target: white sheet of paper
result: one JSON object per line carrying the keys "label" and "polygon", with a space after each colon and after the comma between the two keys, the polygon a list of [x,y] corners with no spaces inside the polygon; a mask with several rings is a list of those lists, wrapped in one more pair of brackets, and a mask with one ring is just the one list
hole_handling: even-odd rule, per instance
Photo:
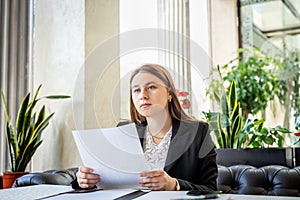
{"label": "white sheet of paper", "polygon": [[94,169],[96,173],[100,174],[101,180],[99,186],[104,189],[113,188],[129,188],[140,187],[138,181],[140,178],[139,173],[148,169],[147,165],[134,122],[127,125],[111,128],[107,128],[92,130],[79,130],[73,131],[73,136],[77,145],[84,166],[90,167]]}
{"label": "white sheet of paper", "polygon": [[69,186],[57,185],[39,184],[41,185],[35,185],[23,187],[18,187],[7,189],[0,189],[0,199],[3,200],[17,200],[15,199],[30,200],[37,199],[66,192],[74,190]]}

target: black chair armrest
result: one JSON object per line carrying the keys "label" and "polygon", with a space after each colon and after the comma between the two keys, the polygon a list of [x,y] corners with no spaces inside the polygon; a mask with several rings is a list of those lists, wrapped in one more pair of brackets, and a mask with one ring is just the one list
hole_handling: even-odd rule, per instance
{"label": "black chair armrest", "polygon": [[79,168],[69,168],[71,169],[61,170],[49,170],[44,172],[34,173],[30,173],[16,179],[12,187],[17,187],[34,185],[45,184],[64,185],[71,185],[71,182],[76,179],[76,173],[78,169]]}

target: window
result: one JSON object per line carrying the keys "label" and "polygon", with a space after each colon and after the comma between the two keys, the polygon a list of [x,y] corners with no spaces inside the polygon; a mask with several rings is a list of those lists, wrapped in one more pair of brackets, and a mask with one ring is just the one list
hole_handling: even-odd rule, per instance
{"label": "window", "polygon": [[[159,0],[130,0],[128,1],[120,1],[120,32],[124,37],[121,36],[120,46],[121,52],[120,58],[121,74],[120,81],[121,87],[121,118],[128,119],[129,79],[132,70],[144,63],[156,63],[161,64],[169,69],[175,81],[176,86],[180,91],[184,90],[190,93],[189,97],[192,103],[191,109],[189,110],[190,114],[196,117],[200,117],[201,112],[209,108],[209,102],[205,96],[206,83],[204,79],[208,76],[211,66],[211,62],[208,53],[209,45],[207,7],[207,1],[187,0],[183,1],[179,0],[176,1],[172,0],[165,1]],[[136,36],[136,41],[132,41],[128,44],[127,35]],[[148,42],[143,43],[131,44],[139,40],[144,40]]]}

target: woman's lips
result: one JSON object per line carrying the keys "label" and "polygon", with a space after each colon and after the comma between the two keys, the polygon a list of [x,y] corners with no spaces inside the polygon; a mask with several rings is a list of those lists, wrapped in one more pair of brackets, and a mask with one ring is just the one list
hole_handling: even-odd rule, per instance
{"label": "woman's lips", "polygon": [[140,107],[142,108],[146,108],[152,105],[148,103],[143,103],[145,104],[141,104]]}

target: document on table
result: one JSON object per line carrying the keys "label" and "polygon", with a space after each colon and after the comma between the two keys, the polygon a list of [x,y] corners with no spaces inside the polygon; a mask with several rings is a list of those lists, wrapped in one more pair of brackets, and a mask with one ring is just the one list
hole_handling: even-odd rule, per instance
{"label": "document on table", "polygon": [[73,190],[70,186],[56,185],[41,184],[39,185],[35,185],[23,187],[18,187],[7,189],[0,189],[0,199],[3,200],[3,199],[8,200],[17,200],[15,199],[30,200],[37,199],[45,197],[52,196],[68,192]]}
{"label": "document on table", "polygon": [[100,180],[99,187],[104,189],[113,188],[131,188],[140,187],[138,181],[140,178],[139,173],[148,170],[142,147],[141,146],[139,137],[134,123],[126,125],[112,128],[107,128],[92,130],[77,130],[72,132],[84,166],[90,167],[94,169],[94,172],[100,174]]}

